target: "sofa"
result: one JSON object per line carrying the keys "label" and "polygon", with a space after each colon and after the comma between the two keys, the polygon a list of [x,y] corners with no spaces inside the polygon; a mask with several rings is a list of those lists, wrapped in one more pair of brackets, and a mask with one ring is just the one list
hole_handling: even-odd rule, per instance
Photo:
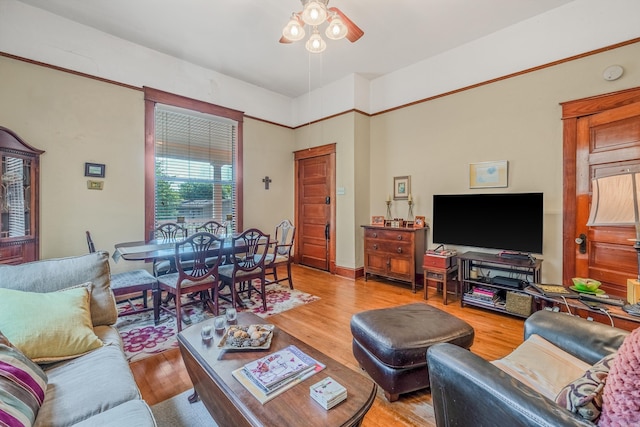
{"label": "sofa", "polygon": [[[606,398],[606,375],[599,371],[593,376],[593,369],[601,369],[604,363],[613,363],[623,342],[629,336],[629,332],[567,314],[543,310],[534,313],[525,321],[524,342],[509,355],[497,361],[489,362],[455,345],[439,344],[431,347],[427,353],[433,405],[437,426],[512,426],[596,426],[600,410],[605,411],[604,406],[593,408],[596,401],[585,399],[571,410],[565,401],[572,401],[566,393],[582,390],[573,386],[584,379],[590,371],[589,378],[600,382],[591,389],[592,399],[604,390]],[[558,400],[562,395],[564,400]]]}
{"label": "sofa", "polygon": [[[155,420],[148,405],[142,399],[123,351],[121,339],[114,325],[117,319],[116,302],[110,287],[110,272],[107,253],[102,251],[81,256],[38,261],[14,266],[0,265],[0,339],[4,333],[9,342],[0,343],[0,351],[5,357],[26,355],[28,360],[16,365],[29,371],[29,361],[36,362],[30,371],[42,369],[43,399],[30,410],[24,409],[24,414],[35,416],[34,426],[156,426]],[[83,343],[88,343],[88,349],[67,348],[66,334],[79,329],[78,324],[89,324],[81,331],[89,338],[82,337]],[[80,316],[80,322],[74,317],[64,325],[66,312]],[[20,397],[16,394],[3,396],[8,400]],[[42,302],[50,305],[44,309],[37,309]],[[52,320],[41,316],[53,316],[58,313],[58,317]],[[69,301],[74,305],[68,308],[64,305]],[[0,398],[4,387],[0,381]],[[61,315],[63,326],[57,326]],[[35,344],[31,341],[40,341],[43,345]],[[5,404],[5,409],[10,412],[11,408]],[[0,400],[0,417],[3,408]],[[25,419],[22,424],[30,424]]]}

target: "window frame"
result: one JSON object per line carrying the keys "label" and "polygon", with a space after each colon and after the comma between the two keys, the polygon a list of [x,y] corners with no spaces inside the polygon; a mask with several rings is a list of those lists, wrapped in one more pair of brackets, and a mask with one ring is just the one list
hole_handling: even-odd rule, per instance
{"label": "window frame", "polygon": [[243,126],[244,112],[208,103],[150,88],[144,86],[145,114],[145,236],[149,236],[155,226],[155,113],[155,108],[158,103],[230,119],[237,122],[236,149],[237,154],[235,171],[236,193],[235,220],[237,231],[243,231]]}

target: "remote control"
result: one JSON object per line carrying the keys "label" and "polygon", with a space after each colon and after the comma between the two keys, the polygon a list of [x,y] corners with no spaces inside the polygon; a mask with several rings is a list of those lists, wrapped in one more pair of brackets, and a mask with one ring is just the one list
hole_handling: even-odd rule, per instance
{"label": "remote control", "polygon": [[588,301],[592,301],[621,307],[627,305],[628,303],[627,301],[620,299],[602,295],[599,296],[595,295],[584,294],[580,294],[579,299]]}

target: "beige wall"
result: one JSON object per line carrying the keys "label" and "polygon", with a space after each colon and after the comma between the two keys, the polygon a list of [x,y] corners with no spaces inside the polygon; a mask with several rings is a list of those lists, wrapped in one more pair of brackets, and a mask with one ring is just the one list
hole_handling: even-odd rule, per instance
{"label": "beige wall", "polygon": [[[415,205],[414,214],[432,218],[432,194],[543,191],[545,204],[543,281],[557,282],[561,279],[562,199],[562,127],[560,102],[640,86],[640,43],[627,46],[369,118],[357,113],[349,113],[294,130],[247,118],[244,125],[244,181],[245,227],[254,226],[271,231],[280,218],[293,218],[294,167],[292,151],[336,142],[337,146],[337,187],[346,190],[337,197],[337,266],[355,269],[363,265],[361,225],[369,222],[371,215],[385,215],[385,199],[392,190],[392,177],[410,174]],[[84,230],[91,229],[98,247],[110,250],[117,241],[142,238],[144,225],[143,196],[144,106],[142,92],[6,58],[0,56],[0,125],[10,128],[31,145],[47,151],[42,158],[42,213],[41,258],[85,253]],[[509,188],[471,191],[468,187],[468,163],[492,160],[509,160]],[[87,190],[83,170],[84,162],[106,163],[105,190]],[[602,71],[610,64],[621,64],[627,72],[616,82],[603,81]],[[407,215],[407,203],[393,203],[392,214],[401,218]],[[265,190],[261,179],[268,174],[273,181],[270,190]],[[132,267],[119,262],[114,270]]]}
{"label": "beige wall", "polygon": [[[0,124],[14,131],[29,144],[46,151],[41,158],[41,258],[68,256],[85,253],[87,249],[84,232],[90,229],[97,247],[112,252],[115,242],[144,239],[144,105],[143,92],[11,59],[0,57]],[[255,226],[271,232],[279,220],[293,217],[293,156],[293,132],[289,129],[248,119],[244,123],[245,226]],[[84,162],[104,163],[107,167],[103,191],[87,190],[84,174]],[[117,271],[143,266],[121,261],[111,265]],[[267,174],[273,179],[270,190],[265,190],[261,180]]]}
{"label": "beige wall", "polygon": [[[385,211],[384,201],[392,188],[392,176],[411,175],[411,191],[415,199],[414,215],[425,215],[430,223],[432,215],[432,196],[436,194],[496,192],[544,192],[544,218],[543,281],[560,283],[562,270],[562,137],[561,102],[640,86],[640,44],[635,44],[476,88],[371,118],[371,161],[370,165],[371,195],[370,207],[371,215],[383,215]],[[509,160],[509,188],[469,190],[469,163],[494,160]],[[625,75],[619,81],[609,82],[602,79],[602,71],[611,64],[620,64],[626,69]],[[392,212],[394,216],[407,217],[407,202],[393,203]]]}

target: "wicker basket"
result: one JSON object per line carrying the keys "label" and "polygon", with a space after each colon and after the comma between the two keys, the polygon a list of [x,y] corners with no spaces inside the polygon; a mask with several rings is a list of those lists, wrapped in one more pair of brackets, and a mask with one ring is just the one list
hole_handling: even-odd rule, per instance
{"label": "wicker basket", "polygon": [[529,316],[532,311],[532,296],[516,292],[508,291],[506,295],[506,301],[505,308],[507,312],[516,314],[524,316]]}

